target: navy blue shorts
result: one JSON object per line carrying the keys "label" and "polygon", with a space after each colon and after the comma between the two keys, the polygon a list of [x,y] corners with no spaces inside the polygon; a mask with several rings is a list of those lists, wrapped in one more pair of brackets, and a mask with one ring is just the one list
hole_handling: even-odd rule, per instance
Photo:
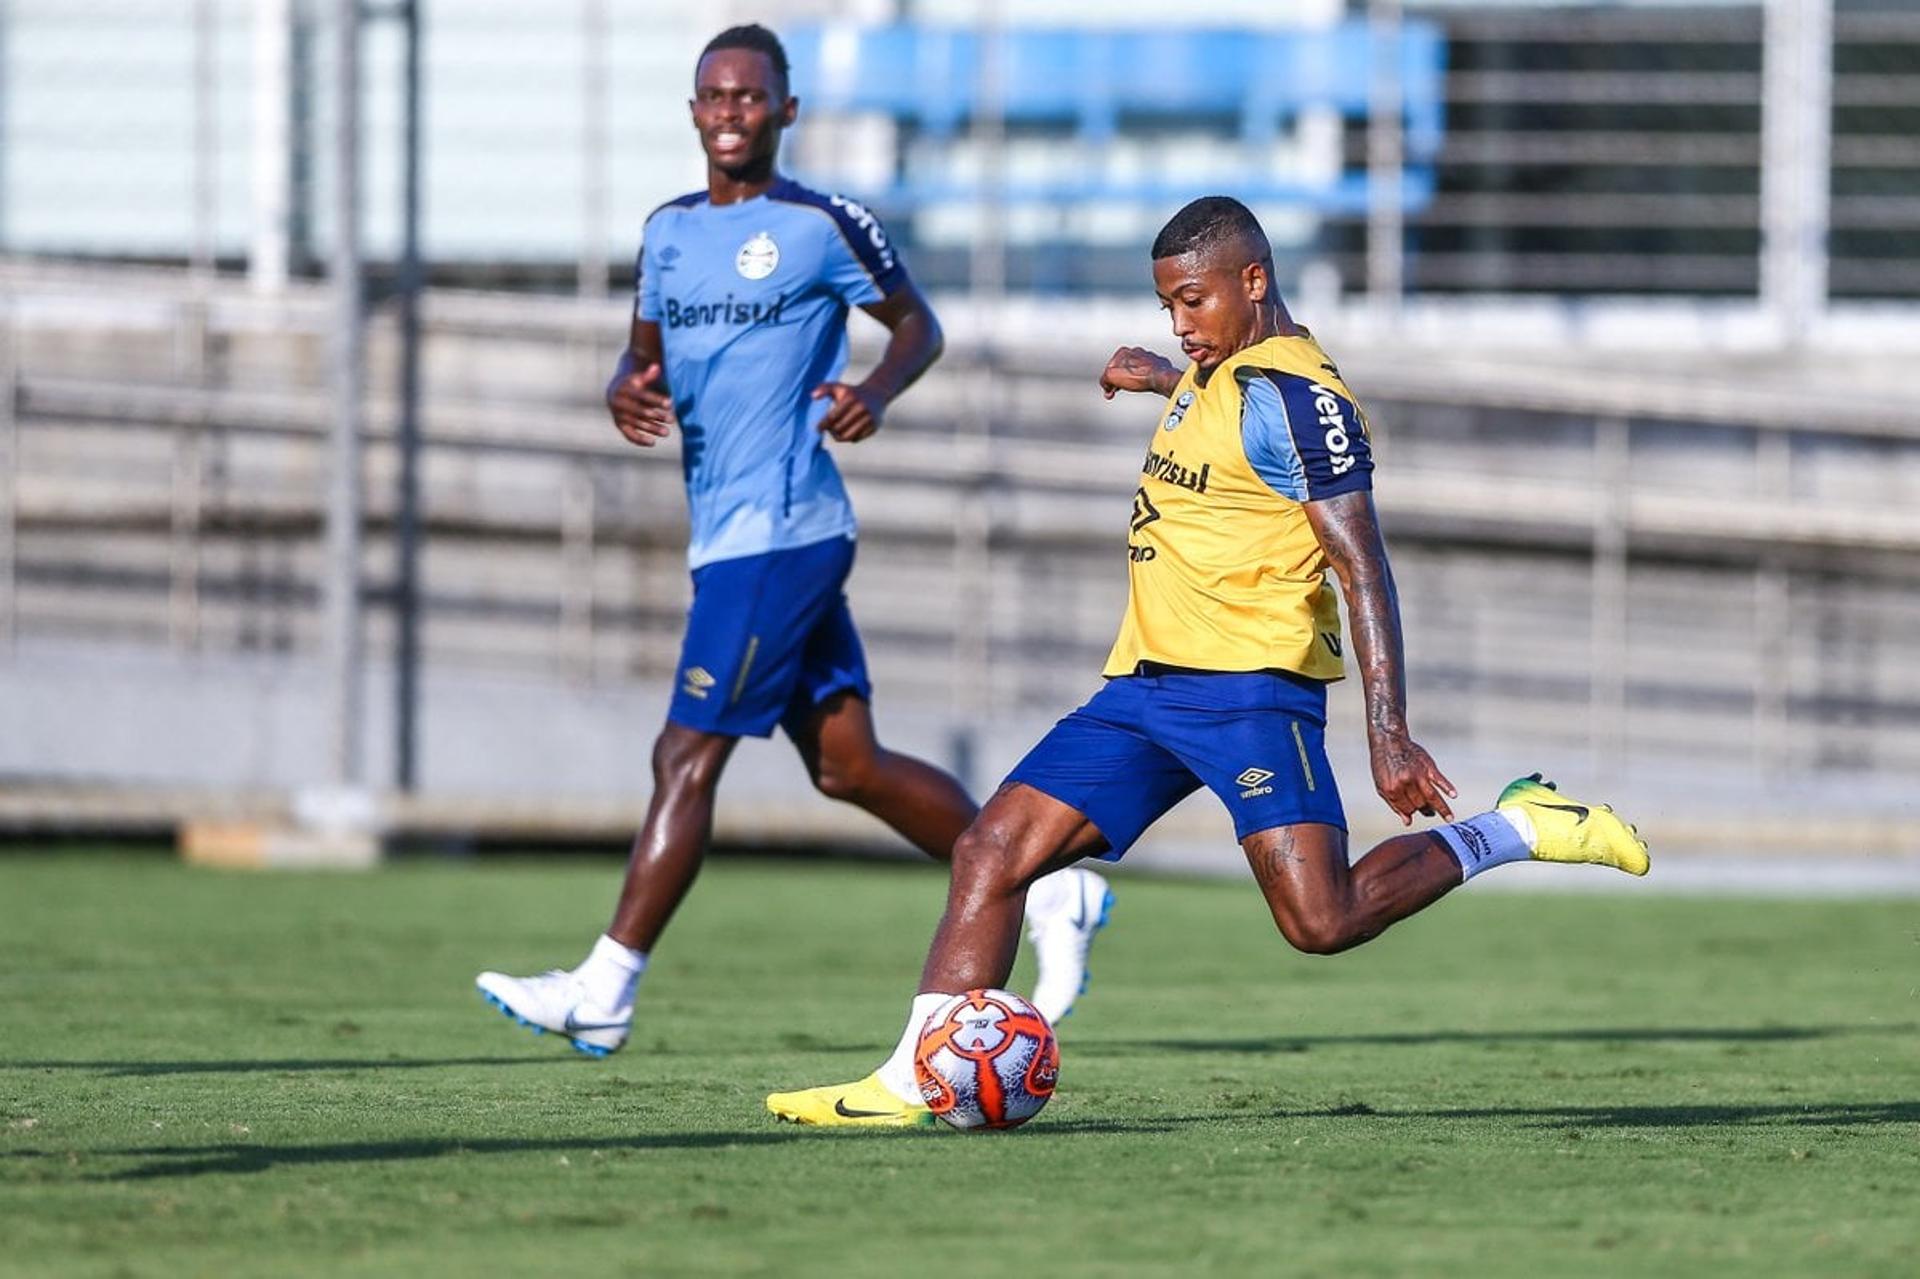
{"label": "navy blue shorts", "polygon": [[1232,813],[1238,840],[1265,829],[1300,823],[1322,823],[1346,829],[1342,804],[1324,749],[1326,685],[1296,675],[1264,673],[1171,673],[1115,677],[1082,706],[1061,720],[1014,769],[1006,781],[1026,784],[1085,814],[1110,846],[1101,856],[1116,861],[1154,821],[1203,784],[1213,791]]}
{"label": "navy blue shorts", "polygon": [[855,555],[852,538],[837,537],[812,545],[708,563],[692,571],[694,592],[668,717],[671,722],[698,730],[732,736],[769,736],[777,723],[793,736],[818,704],[837,692],[851,691],[867,701],[872,697],[864,653],[843,589]]}

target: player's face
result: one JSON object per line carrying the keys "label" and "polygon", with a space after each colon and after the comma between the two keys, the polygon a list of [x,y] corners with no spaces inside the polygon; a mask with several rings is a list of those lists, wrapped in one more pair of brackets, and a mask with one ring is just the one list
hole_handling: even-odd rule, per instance
{"label": "player's face", "polygon": [[1153,261],[1154,284],[1163,309],[1169,311],[1173,331],[1187,357],[1202,370],[1209,370],[1256,341],[1260,326],[1260,306],[1270,286],[1264,266],[1245,262],[1244,254],[1198,251]]}
{"label": "player's face", "polygon": [[697,69],[694,96],[690,103],[692,118],[711,166],[730,176],[770,169],[777,153],[781,131],[793,122],[798,106],[766,55],[755,50],[723,49],[704,56]]}

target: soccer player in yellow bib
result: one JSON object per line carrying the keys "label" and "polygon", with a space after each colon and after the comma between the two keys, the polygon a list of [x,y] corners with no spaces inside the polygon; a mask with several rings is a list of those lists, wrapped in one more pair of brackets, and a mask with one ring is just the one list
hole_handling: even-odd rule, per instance
{"label": "soccer player in yellow bib", "polygon": [[[928,1013],[955,993],[1007,983],[1028,884],[1087,855],[1117,860],[1154,820],[1203,784],[1222,800],[1281,934],[1300,951],[1330,955],[1365,942],[1488,868],[1520,860],[1605,864],[1638,876],[1648,871],[1646,844],[1609,808],[1565,798],[1536,774],[1507,785],[1490,811],[1453,822],[1454,787],[1408,730],[1398,602],[1371,494],[1373,464],[1366,420],[1334,365],[1309,332],[1291,319],[1273,283],[1269,243],[1251,212],[1230,197],[1205,197],[1180,210],[1152,246],[1154,286],[1189,363],[1184,370],[1139,347],[1116,351],[1101,377],[1102,389],[1164,395],[1129,518],[1130,599],[1099,692],[1054,728],[1012,772],[955,846],[948,899],[898,1048],[877,1072],[855,1083],[769,1096],[775,1116],[818,1125],[930,1123],[913,1074],[912,1049]],[[1344,646],[1329,568],[1343,584],[1364,693],[1373,785],[1405,825],[1418,813],[1450,824],[1389,839],[1349,864],[1344,812],[1323,746],[1326,683],[1342,677]]]}

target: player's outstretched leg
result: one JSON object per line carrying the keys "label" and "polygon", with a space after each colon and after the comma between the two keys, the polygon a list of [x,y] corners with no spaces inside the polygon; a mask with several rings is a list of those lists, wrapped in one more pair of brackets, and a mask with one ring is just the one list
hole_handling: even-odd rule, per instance
{"label": "player's outstretched leg", "polygon": [[523,978],[492,971],[480,973],[475,982],[481,996],[519,1024],[537,1033],[551,1032],[566,1037],[579,1052],[602,1058],[623,1046],[630,1033],[634,995],[650,951],[698,873],[711,831],[714,793],[737,738],[699,731],[669,722],[656,741],[653,754],[654,791],[646,819],[635,841],[613,923],[579,966]]}
{"label": "player's outstretched leg", "polygon": [[[867,700],[845,690],[820,702],[809,716],[788,725],[788,731],[820,793],[865,809],[934,859],[944,862],[979,811],[955,778],[923,760],[887,749],[878,742]],[[1044,876],[1033,884],[1024,909],[1028,936],[1033,946],[1037,972],[1032,1002],[1051,1023],[1066,1017],[1088,985],[1088,955],[1094,939],[1107,923],[1114,899],[1106,878],[1078,866]]]}
{"label": "player's outstretched leg", "polygon": [[1647,845],[1609,807],[1578,802],[1559,794],[1536,774],[1507,786],[1492,811],[1423,832],[1395,837],[1374,847],[1348,867],[1344,832],[1329,825],[1305,823],[1259,831],[1242,844],[1281,931],[1296,949],[1315,954],[1335,954],[1372,939],[1395,922],[1424,908],[1474,875],[1509,862],[1534,860],[1608,865],[1639,876],[1648,872]]}
{"label": "player's outstretched leg", "polygon": [[853,1083],[769,1095],[766,1108],[782,1120],[818,1126],[894,1126],[922,1123],[931,1117],[919,1094],[912,1056],[922,1024],[943,1001],[968,989],[1004,986],[1012,969],[1028,887],[1041,875],[1103,848],[1103,837],[1080,812],[1026,785],[1003,785],[954,847],[947,908],[937,931],[904,1029],[892,1056],[874,1074]]}

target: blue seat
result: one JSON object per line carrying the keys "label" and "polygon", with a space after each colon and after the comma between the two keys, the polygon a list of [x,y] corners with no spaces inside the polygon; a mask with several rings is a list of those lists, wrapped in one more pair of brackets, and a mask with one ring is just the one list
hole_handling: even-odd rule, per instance
{"label": "blue seat", "polygon": [[[1157,124],[1218,120],[1251,147],[1272,142],[1284,126],[1307,110],[1332,110],[1355,120],[1368,115],[1372,61],[1379,52],[1398,69],[1404,128],[1403,208],[1414,212],[1430,201],[1443,133],[1444,42],[1437,26],[1423,22],[1404,23],[1391,50],[1367,23],[1351,22],[1314,30],[1077,30],[1013,28],[1001,35],[1002,116],[1009,125],[1066,127],[1082,142],[1097,146],[1111,139],[1129,121]],[[810,112],[882,114],[917,129],[935,144],[956,138],[975,116],[981,83],[982,37],[973,30],[911,25],[882,27],[825,26],[794,29],[786,35],[796,91]],[[997,192],[1011,204],[1065,204],[1095,201],[1164,203],[1192,196],[1195,181],[1156,177],[1115,179],[1095,173],[1066,171],[1040,179],[1008,180]],[[1228,186],[1245,200],[1301,205],[1329,215],[1356,215],[1368,207],[1368,175],[1359,169],[1314,181],[1226,175],[1201,185]],[[899,209],[979,197],[979,182],[943,173],[911,174],[874,202]]]}

